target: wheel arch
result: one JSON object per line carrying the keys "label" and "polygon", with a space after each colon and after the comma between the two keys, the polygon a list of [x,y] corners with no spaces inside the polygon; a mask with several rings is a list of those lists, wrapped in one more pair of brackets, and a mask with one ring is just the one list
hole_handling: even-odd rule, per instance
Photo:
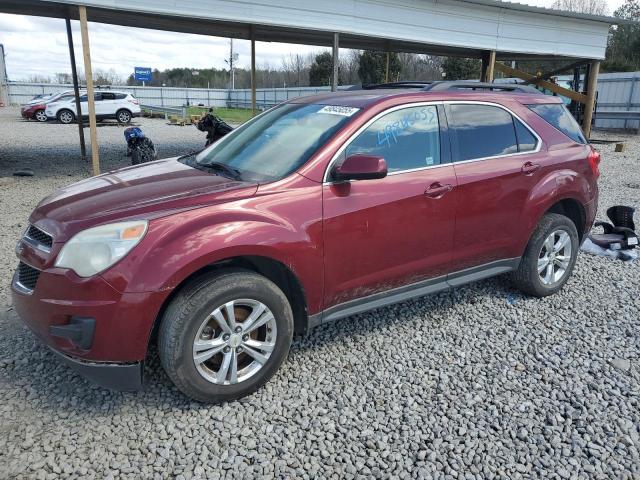
{"label": "wheel arch", "polygon": [[281,262],[270,257],[258,255],[243,255],[226,258],[207,265],[193,272],[182,280],[165,299],[155,319],[150,334],[148,345],[156,338],[160,322],[167,308],[178,293],[196,278],[223,270],[236,268],[245,269],[261,275],[273,282],[283,291],[291,306],[294,319],[294,334],[299,335],[306,333],[308,326],[307,298],[301,282],[292,270]]}
{"label": "wheel arch", "polygon": [[556,213],[564,216],[570,219],[576,227],[580,242],[582,242],[586,232],[586,211],[582,203],[576,199],[571,197],[558,200],[545,211],[544,214],[549,213]]}

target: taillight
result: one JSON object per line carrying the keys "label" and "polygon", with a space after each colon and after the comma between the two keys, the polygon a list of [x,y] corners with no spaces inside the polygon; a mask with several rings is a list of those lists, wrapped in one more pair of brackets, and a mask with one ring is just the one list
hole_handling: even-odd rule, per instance
{"label": "taillight", "polygon": [[601,160],[601,156],[599,152],[598,153],[592,145],[591,147],[591,151],[588,156],[587,159],[589,163],[590,167],[596,178],[600,176],[599,168],[599,164]]}
{"label": "taillight", "polygon": [[139,103],[140,102],[136,99],[129,99],[128,101],[133,104],[138,105]]}

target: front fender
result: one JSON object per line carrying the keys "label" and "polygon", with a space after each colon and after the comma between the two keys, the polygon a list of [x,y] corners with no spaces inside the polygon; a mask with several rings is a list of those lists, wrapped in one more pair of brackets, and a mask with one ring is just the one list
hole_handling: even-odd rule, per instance
{"label": "front fender", "polygon": [[124,259],[103,275],[104,279],[121,292],[164,292],[168,294],[188,277],[202,268],[225,259],[241,256],[261,256],[275,260],[287,266],[296,276],[309,296],[307,300],[309,309],[319,308],[321,300],[322,264],[322,234],[320,189],[316,188],[315,193],[306,191],[306,195],[317,195],[316,201],[307,202],[304,208],[288,208],[290,198],[296,195],[281,196],[276,194],[242,200],[228,204],[200,208],[153,220],[143,241]]}

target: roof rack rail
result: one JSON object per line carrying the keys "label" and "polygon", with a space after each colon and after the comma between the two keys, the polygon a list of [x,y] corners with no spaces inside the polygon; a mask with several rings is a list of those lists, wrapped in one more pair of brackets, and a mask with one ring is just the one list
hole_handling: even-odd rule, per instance
{"label": "roof rack rail", "polygon": [[362,89],[365,90],[376,89],[399,88],[420,88],[422,89],[427,87],[433,83],[428,81],[400,81],[396,82],[373,84],[362,84]]}
{"label": "roof rack rail", "polygon": [[541,94],[538,90],[528,85],[518,84],[492,83],[471,81],[437,81],[432,83],[424,89],[431,91],[464,90],[462,89],[477,90],[501,91],[506,92],[530,93]]}
{"label": "roof rack rail", "polygon": [[396,89],[413,88],[431,91],[464,90],[466,89],[475,91],[479,90],[490,91],[510,92],[540,94],[538,90],[529,85],[519,84],[491,83],[472,81],[433,81],[429,82],[415,81],[404,81],[402,82],[397,82],[374,84],[363,84],[361,88],[364,90],[383,89]]}

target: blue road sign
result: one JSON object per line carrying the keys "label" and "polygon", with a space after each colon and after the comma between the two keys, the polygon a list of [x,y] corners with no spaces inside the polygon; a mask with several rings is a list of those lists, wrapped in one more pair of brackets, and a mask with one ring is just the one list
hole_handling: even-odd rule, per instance
{"label": "blue road sign", "polygon": [[134,76],[135,80],[140,81],[151,81],[152,79],[152,72],[151,68],[141,67],[134,67]]}

